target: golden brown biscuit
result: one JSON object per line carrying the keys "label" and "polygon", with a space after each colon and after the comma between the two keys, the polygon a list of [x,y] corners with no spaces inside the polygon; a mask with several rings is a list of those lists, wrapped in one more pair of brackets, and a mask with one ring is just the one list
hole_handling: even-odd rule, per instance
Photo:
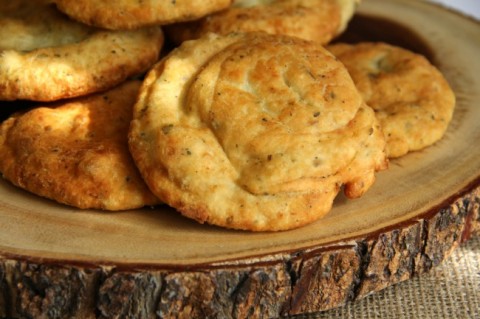
{"label": "golden brown biscuit", "polygon": [[303,39],[316,41],[323,44],[327,43],[333,38],[343,32],[354,12],[358,0],[236,0],[230,8],[193,22],[176,24],[165,28],[169,36],[175,43],[180,43],[186,40],[198,38],[207,33],[212,32],[224,35],[233,32],[244,32],[261,31],[273,34],[281,34],[299,37]]}
{"label": "golden brown biscuit", "polygon": [[231,4],[232,0],[203,0],[199,1],[183,0],[153,0],[147,1],[125,0],[116,1],[104,0],[53,0],[57,5],[59,9],[74,19],[89,25],[115,30],[120,29],[132,29],[146,26],[157,25],[162,25],[175,22],[193,20],[227,7]]}
{"label": "golden brown biscuit", "polygon": [[455,96],[449,85],[441,73],[424,57],[402,48],[383,43],[361,43],[356,45],[340,44],[331,45],[327,48],[344,63],[351,75],[357,87],[368,105],[374,109],[386,136],[387,144],[387,155],[391,158],[402,156],[408,152],[422,149],[438,141],[444,134],[452,117],[455,105]]}
{"label": "golden brown biscuit", "polygon": [[37,1],[19,0],[17,1],[1,1],[0,6],[0,100],[14,100],[19,99],[41,101],[50,101],[79,96],[108,89],[139,73],[143,72],[158,60],[159,53],[163,44],[163,34],[160,29],[155,28],[132,31],[105,31],[89,27],[71,20],[56,10],[54,6],[47,1],[35,0]]}
{"label": "golden brown biscuit", "polygon": [[373,112],[362,100],[344,67],[319,44],[291,37],[254,33],[220,36],[212,34],[198,40],[187,41],[165,58],[149,72],[142,87],[139,99],[134,108],[134,117],[129,135],[130,151],[146,182],[157,196],[186,216],[199,221],[231,228],[259,231],[268,230],[283,230],[301,226],[320,218],[330,210],[333,200],[343,184],[348,197],[360,197],[373,183],[375,170],[385,168],[384,140]]}
{"label": "golden brown biscuit", "polygon": [[52,199],[65,204],[81,208],[91,208],[109,210],[124,210],[159,203],[158,199],[148,190],[132,160],[127,146],[127,135],[133,107],[140,85],[140,81],[131,81],[105,93],[80,98],[67,102],[35,108],[28,112],[15,115],[3,122],[0,128],[0,171],[5,179],[20,187],[38,195]]}

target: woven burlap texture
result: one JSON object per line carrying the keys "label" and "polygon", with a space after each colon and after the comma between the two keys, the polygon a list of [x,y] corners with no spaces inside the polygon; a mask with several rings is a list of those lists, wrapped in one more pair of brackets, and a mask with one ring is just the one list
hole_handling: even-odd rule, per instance
{"label": "woven burlap texture", "polygon": [[480,318],[480,237],[474,237],[455,250],[447,259],[427,273],[418,276],[380,291],[365,298],[336,309],[316,314],[297,316],[294,319],[389,319],[408,318],[431,319],[454,318],[467,319]]}

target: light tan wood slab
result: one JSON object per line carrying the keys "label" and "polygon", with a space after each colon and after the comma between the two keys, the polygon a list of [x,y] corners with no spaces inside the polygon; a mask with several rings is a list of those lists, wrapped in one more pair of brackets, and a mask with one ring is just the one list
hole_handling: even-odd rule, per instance
{"label": "light tan wood slab", "polygon": [[[273,233],[252,233],[228,230],[194,223],[166,207],[114,213],[77,210],[34,196],[0,180],[0,317],[77,318],[154,318],[215,318],[274,317],[319,311],[342,305],[428,270],[438,264],[465,239],[480,232],[480,23],[435,5],[411,0],[364,0],[352,26],[364,24],[362,29],[352,30],[367,39],[384,39],[417,49],[428,55],[444,74],[456,93],[457,105],[452,122],[445,137],[432,147],[391,161],[389,170],[379,173],[377,183],[363,198],[351,201],[339,195],[331,213],[318,222],[292,231]],[[389,36],[383,24],[403,26]]]}

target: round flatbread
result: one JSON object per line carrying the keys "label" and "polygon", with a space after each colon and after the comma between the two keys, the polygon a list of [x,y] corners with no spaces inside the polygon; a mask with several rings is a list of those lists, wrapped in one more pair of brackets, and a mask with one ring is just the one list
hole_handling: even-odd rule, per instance
{"label": "round flatbread", "polygon": [[169,26],[165,29],[169,37],[177,44],[190,39],[196,39],[207,33],[211,32],[225,35],[232,32],[247,32],[262,31],[271,34],[281,34],[299,37],[303,39],[310,40],[325,44],[344,31],[355,11],[357,0],[236,0],[230,8],[208,16],[196,21]]}
{"label": "round flatbread", "polygon": [[19,0],[17,1],[4,1],[0,3],[0,100],[20,100],[51,101],[84,95],[109,89],[131,77],[144,72],[158,60],[160,51],[163,45],[163,33],[158,27],[131,31],[107,31],[89,27],[71,20],[60,12],[48,1],[37,1]]}
{"label": "round flatbread", "polygon": [[333,200],[343,184],[348,197],[359,197],[374,183],[374,172],[385,167],[384,139],[372,110],[365,105],[344,67],[319,44],[291,37],[254,33],[222,36],[212,34],[198,40],[188,41],[167,56],[149,72],[142,86],[138,101],[135,106],[129,139],[131,153],[146,183],[159,198],[185,215],[198,221],[231,228],[257,231],[290,229],[309,223],[325,215],[331,208]]}
{"label": "round flatbread", "polygon": [[158,199],[151,193],[143,181],[130,155],[127,142],[127,135],[132,114],[132,110],[140,85],[140,81],[131,81],[104,93],[80,98],[67,102],[36,107],[28,112],[14,115],[0,125],[0,171],[4,178],[16,185],[33,193],[69,205],[85,209],[90,208],[106,210],[120,210],[131,209],[159,203]]}
{"label": "round flatbread", "polygon": [[153,0],[147,1],[125,0],[116,1],[104,0],[53,0],[57,5],[59,9],[74,19],[90,25],[114,30],[121,29],[132,29],[154,25],[162,25],[175,22],[193,20],[227,7],[231,4],[232,0],[203,0],[199,1],[183,0]]}
{"label": "round flatbread", "polygon": [[455,95],[443,75],[423,56],[402,48],[384,43],[361,43],[356,45],[342,44],[331,45],[327,48],[344,63],[367,104],[374,109],[384,132],[387,142],[387,154],[390,158],[399,157],[411,151],[419,150],[431,145],[442,138],[451,120],[455,106]]}

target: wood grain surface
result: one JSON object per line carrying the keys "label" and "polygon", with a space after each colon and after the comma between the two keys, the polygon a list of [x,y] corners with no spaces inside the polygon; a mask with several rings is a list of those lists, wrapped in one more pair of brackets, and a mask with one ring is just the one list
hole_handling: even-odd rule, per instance
{"label": "wood grain surface", "polygon": [[270,318],[315,312],[337,307],[426,271],[437,265],[462,242],[480,233],[480,104],[480,41],[480,23],[435,5],[411,0],[364,0],[344,40],[383,40],[424,53],[439,67],[456,93],[457,105],[452,122],[445,137],[432,147],[391,161],[389,169],[378,174],[378,181],[363,198],[351,201],[339,195],[332,211],[325,218],[305,227],[285,232],[255,233],[228,230],[196,223],[182,217],[166,206],[123,212],[82,211],[40,198],[16,188],[5,181],[0,182],[0,317],[21,318]]}

